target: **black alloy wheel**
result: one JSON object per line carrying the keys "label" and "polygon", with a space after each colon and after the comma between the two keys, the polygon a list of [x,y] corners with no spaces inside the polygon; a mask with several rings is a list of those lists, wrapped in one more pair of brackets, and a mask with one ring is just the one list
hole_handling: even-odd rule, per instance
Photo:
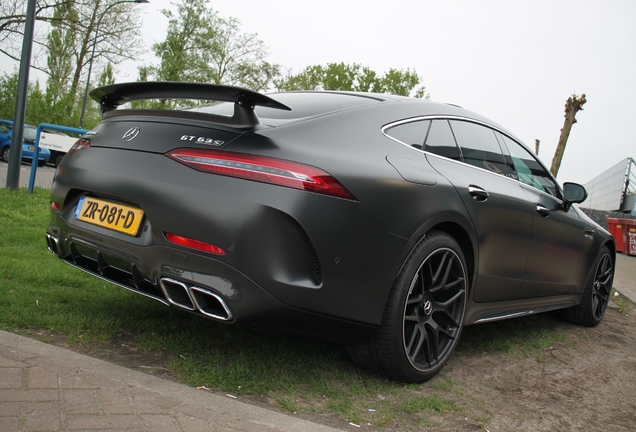
{"label": "black alloy wheel", "polygon": [[591,327],[598,325],[603,318],[608,306],[613,282],[614,270],[614,261],[607,247],[603,246],[592,268],[588,277],[582,299],[581,304],[576,306],[562,310],[562,317],[567,320],[580,325]]}
{"label": "black alloy wheel", "polygon": [[592,286],[592,312],[595,320],[600,321],[603,317],[608,306],[611,292],[614,271],[612,261],[609,253],[602,254],[602,256],[598,264],[595,274]]}
{"label": "black alloy wheel", "polygon": [[458,339],[463,319],[466,300],[466,278],[460,257],[450,248],[439,248],[429,255],[421,265],[412,281],[404,308],[403,337],[404,348],[410,363],[417,371],[426,373],[437,368],[450,354]]}
{"label": "black alloy wheel", "polygon": [[348,345],[347,350],[352,360],[360,366],[402,382],[424,382],[435,376],[442,368],[457,345],[462,330],[468,293],[468,282],[465,259],[458,243],[449,235],[443,232],[433,231],[427,234],[414,249],[404,265],[389,295],[381,325],[370,338]]}

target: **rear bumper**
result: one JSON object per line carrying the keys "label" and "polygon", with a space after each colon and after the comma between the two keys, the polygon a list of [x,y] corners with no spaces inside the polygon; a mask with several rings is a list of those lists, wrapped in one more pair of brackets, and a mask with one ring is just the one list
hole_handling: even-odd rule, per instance
{"label": "rear bumper", "polygon": [[[232,324],[236,323],[260,329],[295,334],[311,335],[334,341],[345,342],[352,341],[372,332],[375,327],[367,325],[302,311],[288,306],[277,300],[254,282],[236,270],[214,259],[162,246],[146,248],[131,247],[123,254],[102,245],[93,244],[73,234],[65,242],[59,239],[59,229],[50,226],[46,235],[48,249],[68,264],[93,276],[166,305],[175,307],[211,319]],[[164,264],[158,270],[150,270],[152,262],[187,263],[188,270],[175,266]]]}

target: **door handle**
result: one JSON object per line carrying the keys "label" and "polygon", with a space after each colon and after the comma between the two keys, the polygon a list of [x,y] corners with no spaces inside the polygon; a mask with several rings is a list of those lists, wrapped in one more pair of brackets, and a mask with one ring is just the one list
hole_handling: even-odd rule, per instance
{"label": "door handle", "polygon": [[548,217],[550,213],[550,210],[547,208],[541,205],[537,205],[536,208],[537,211],[541,216]]}
{"label": "door handle", "polygon": [[485,201],[489,198],[489,193],[484,189],[478,186],[473,185],[469,185],[468,188],[469,194],[477,201]]}

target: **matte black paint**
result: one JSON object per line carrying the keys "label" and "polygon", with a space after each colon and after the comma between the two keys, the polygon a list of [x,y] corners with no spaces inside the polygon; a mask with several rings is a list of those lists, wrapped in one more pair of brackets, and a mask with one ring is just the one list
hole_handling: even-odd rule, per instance
{"label": "matte black paint", "polygon": [[[465,324],[515,313],[546,310],[579,304],[588,271],[603,244],[614,250],[611,236],[573,207],[566,211],[562,201],[506,177],[401,144],[383,134],[382,127],[399,121],[426,117],[463,118],[513,136],[489,120],[454,106],[392,96],[374,95],[362,104],[302,119],[260,118],[260,124],[247,129],[216,122],[217,117],[199,112],[114,111],[107,114],[103,122],[91,132],[91,147],[66,156],[58,169],[51,191],[51,200],[63,204],[59,211],[52,210],[48,232],[59,238],[61,258],[71,262],[71,244],[80,245],[85,255],[96,260],[108,260],[121,271],[139,276],[153,285],[162,275],[218,292],[233,312],[234,322],[318,335],[330,339],[347,340],[368,331],[380,323],[390,289],[412,249],[428,230],[435,229],[447,232],[461,244],[471,276],[470,295],[466,310]],[[268,156],[318,167],[332,175],[359,200],[355,202],[268,184],[199,172],[168,158],[164,153],[180,147],[220,149]],[[82,193],[141,207],[147,214],[139,236],[133,238],[72,219],[72,212]],[[226,256],[216,256],[173,245],[166,240],[164,232],[187,236],[226,249]],[[209,137],[224,143],[216,146],[181,140],[183,136]],[[123,134],[132,127],[140,127],[140,135],[130,142],[122,142]],[[470,192],[474,185],[488,192],[487,200]],[[547,217],[536,212],[537,203],[551,210]],[[584,228],[594,229],[593,239],[584,238]],[[306,93],[308,104],[315,93]]]}

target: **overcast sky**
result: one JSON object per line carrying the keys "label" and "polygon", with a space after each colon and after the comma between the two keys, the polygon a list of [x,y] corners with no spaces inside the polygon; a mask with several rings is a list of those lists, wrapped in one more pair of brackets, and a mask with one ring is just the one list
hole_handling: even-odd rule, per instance
{"label": "overcast sky", "polygon": [[[359,63],[382,73],[391,68],[412,68],[420,74],[432,100],[453,103],[481,114],[507,128],[533,149],[535,137],[541,140],[540,157],[549,168],[563,123],[565,101],[573,93],[585,93],[588,101],[573,127],[558,177],[559,181],[586,182],[627,157],[636,157],[636,146],[630,132],[636,123],[636,0],[535,0],[531,1],[461,0],[416,1],[396,0],[384,2],[353,0],[324,0],[317,2],[282,0],[215,0],[210,3],[221,16],[239,18],[244,32],[257,33],[269,48],[271,61],[297,72],[310,65],[332,62]],[[143,19],[142,35],[147,48],[164,38],[168,21],[158,10],[172,7],[168,0],[150,0],[149,4],[138,5]],[[135,80],[137,66],[154,60],[149,53],[138,62],[129,61],[119,65],[118,82]]]}

